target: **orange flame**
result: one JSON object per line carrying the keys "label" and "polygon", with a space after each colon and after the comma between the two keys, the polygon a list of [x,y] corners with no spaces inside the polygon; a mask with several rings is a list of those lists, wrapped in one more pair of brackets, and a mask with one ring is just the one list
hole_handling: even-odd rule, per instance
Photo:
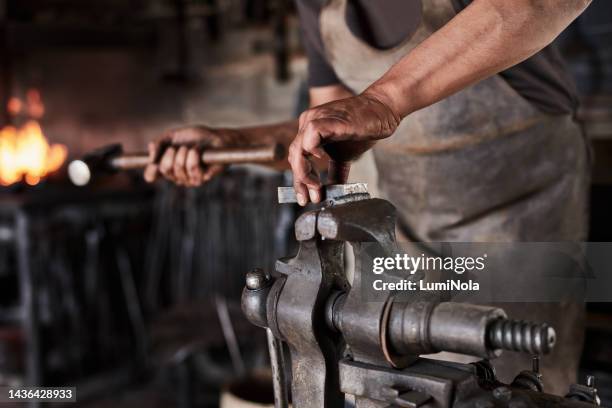
{"label": "orange flame", "polygon": [[[19,128],[8,126],[0,130],[0,185],[7,186],[23,180],[30,185],[36,185],[46,175],[59,169],[67,158],[67,150],[66,146],[59,144],[50,145],[45,137],[39,124],[36,120],[31,119]],[[41,102],[40,97],[37,91],[29,91],[27,97],[28,101],[27,105],[30,116],[34,118],[40,118],[44,112],[44,107]],[[18,104],[12,99],[13,109]]]}

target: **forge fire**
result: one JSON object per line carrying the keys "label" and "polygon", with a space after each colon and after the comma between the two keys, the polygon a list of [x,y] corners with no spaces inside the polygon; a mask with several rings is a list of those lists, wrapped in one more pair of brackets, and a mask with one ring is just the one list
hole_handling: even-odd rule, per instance
{"label": "forge fire", "polygon": [[24,182],[29,185],[36,185],[47,175],[56,171],[62,166],[66,159],[68,151],[66,146],[59,144],[50,144],[44,134],[39,121],[44,113],[44,106],[41,101],[40,94],[37,90],[29,90],[24,104],[19,98],[11,98],[7,107],[15,124],[21,121],[21,124],[8,125],[0,129],[0,185],[7,186],[20,182]]}

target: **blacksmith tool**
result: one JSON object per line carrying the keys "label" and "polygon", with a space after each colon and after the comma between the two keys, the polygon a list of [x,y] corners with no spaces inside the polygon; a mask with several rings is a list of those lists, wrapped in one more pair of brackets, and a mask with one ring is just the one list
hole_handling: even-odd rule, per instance
{"label": "blacksmith tool", "polygon": [[[375,245],[387,255],[397,250],[395,239],[396,209],[387,201],[370,197],[361,187],[335,186],[325,190],[329,204],[304,213],[295,221],[295,236],[299,243],[297,256],[278,259],[275,277],[259,269],[248,273],[241,308],[250,322],[263,328],[279,342],[287,343],[291,356],[291,401],[294,408],[344,408],[345,393],[354,396],[356,408],[434,407],[439,408],[496,407],[560,407],[587,408],[596,402],[594,387],[588,388],[588,392],[576,391],[569,397],[563,398],[542,392],[542,381],[537,364],[530,370],[521,372],[512,384],[500,383],[489,361],[505,350],[542,354],[550,352],[555,342],[555,331],[548,325],[508,319],[502,308],[442,301],[439,293],[415,292],[408,301],[399,301],[392,291],[370,302],[364,295],[366,274],[371,272],[364,261],[369,245]],[[484,358],[479,363],[464,364],[426,359],[419,356],[440,351],[455,352]],[[286,391],[282,375],[275,375],[276,408],[287,407]],[[350,283],[346,273],[344,245],[350,243],[355,254],[355,272]],[[271,364],[276,374],[283,373],[278,344],[270,343]],[[280,189],[279,201],[292,202],[294,197],[289,189]],[[346,195],[335,194],[344,189]]]}
{"label": "blacksmith tool", "polygon": [[[125,153],[119,143],[101,148],[88,154],[79,160],[72,161],[68,167],[69,177],[73,184],[80,186],[87,185],[95,176],[125,170],[141,170],[149,164],[149,157],[147,153]],[[213,148],[204,150],[201,157],[201,163],[205,165],[222,164],[226,165],[239,164],[271,163],[282,159],[285,155],[285,148],[279,144],[273,144],[264,146],[246,147]]]}

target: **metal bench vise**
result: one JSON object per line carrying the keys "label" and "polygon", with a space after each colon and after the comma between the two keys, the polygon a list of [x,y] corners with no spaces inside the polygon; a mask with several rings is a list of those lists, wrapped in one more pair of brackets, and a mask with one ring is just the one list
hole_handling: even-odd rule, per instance
{"label": "metal bench vise", "polygon": [[[369,197],[363,185],[329,187],[323,207],[303,213],[295,223],[295,235],[300,244],[297,256],[277,260],[275,278],[260,269],[248,272],[242,298],[242,310],[252,323],[267,330],[274,381],[276,408],[287,407],[289,401],[282,344],[288,344],[291,360],[291,401],[294,408],[345,408],[345,394],[353,395],[356,408],[409,407],[577,407],[593,406],[595,393],[574,393],[571,398],[563,398],[543,393],[541,378],[537,367],[521,372],[510,386],[498,382],[488,359],[497,357],[503,349],[539,354],[548,353],[555,343],[555,332],[549,325],[509,320],[500,308],[440,301],[436,296],[415,294],[414,301],[398,302],[390,292],[382,302],[369,302],[362,299],[361,251],[363,242],[375,242],[384,251],[391,251],[395,245],[395,209],[388,201]],[[463,364],[426,359],[418,355],[444,351],[480,356],[485,359],[477,363]],[[348,241],[354,249],[356,266],[352,282],[348,282],[345,270],[345,245]],[[279,190],[280,201],[291,201],[291,194]]]}

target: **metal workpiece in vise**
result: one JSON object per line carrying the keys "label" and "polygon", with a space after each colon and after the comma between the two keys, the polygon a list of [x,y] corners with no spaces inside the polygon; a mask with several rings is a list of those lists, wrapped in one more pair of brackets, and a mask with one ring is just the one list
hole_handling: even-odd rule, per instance
{"label": "metal workpiece in vise", "polygon": [[[396,250],[395,233],[396,211],[392,204],[382,199],[370,198],[365,184],[358,184],[326,186],[322,206],[304,213],[295,221],[295,236],[300,245],[296,256],[278,259],[274,276],[259,269],[248,272],[242,298],[242,308],[249,321],[267,330],[273,375],[276,408],[288,407],[290,397],[294,408],[344,408],[346,394],[352,395],[357,408],[410,407],[541,407],[545,406],[586,407],[584,400],[586,392],[572,394],[573,398],[563,398],[543,393],[538,365],[519,374],[513,383],[508,385],[499,382],[489,361],[505,350],[520,351],[538,355],[548,353],[555,344],[555,332],[549,325],[509,320],[501,308],[441,301],[439,295],[416,292],[412,300],[399,302],[390,291],[382,301],[367,301],[363,296],[361,253],[365,249],[363,243],[375,243],[383,253],[391,254]],[[479,363],[465,364],[427,359],[418,356],[441,351],[453,352],[483,357]],[[345,268],[345,243],[350,243],[354,253],[355,273],[349,283]],[[283,344],[287,344],[291,360],[291,391],[285,378]],[[279,202],[295,202],[295,193],[289,188],[279,188]]]}

